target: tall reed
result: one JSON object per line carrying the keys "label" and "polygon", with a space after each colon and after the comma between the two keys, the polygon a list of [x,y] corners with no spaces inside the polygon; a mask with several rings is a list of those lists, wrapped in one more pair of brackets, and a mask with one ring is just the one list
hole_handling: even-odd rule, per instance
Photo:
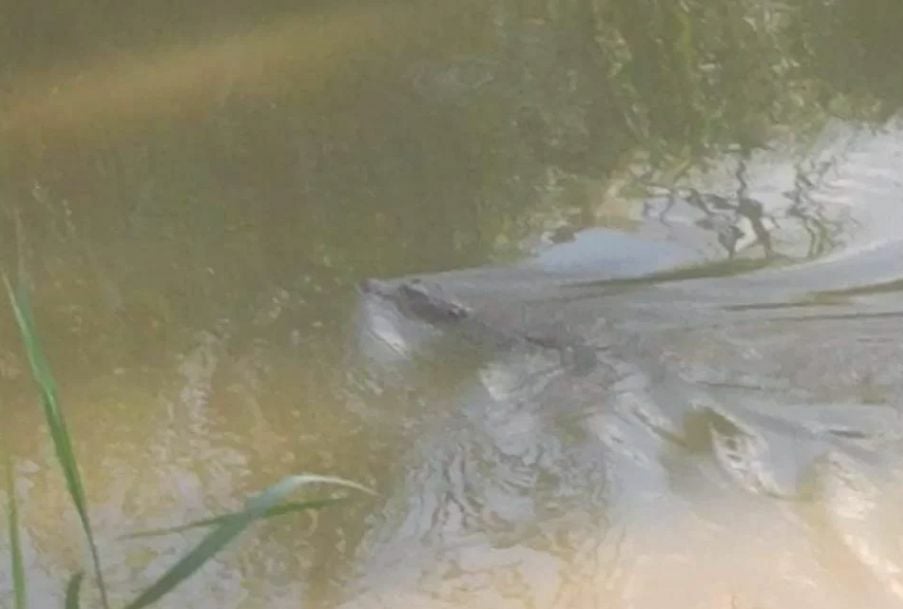
{"label": "tall reed", "polygon": [[[132,538],[172,534],[203,528],[211,529],[167,571],[126,605],[124,609],[140,609],[153,604],[195,573],[247,528],[257,521],[275,516],[318,509],[340,501],[345,497],[332,497],[290,502],[290,497],[304,486],[326,484],[372,493],[369,489],[354,482],[336,477],[306,474],[288,476],[247,500],[242,510],[213,516],[179,526],[130,534],[123,538]],[[102,608],[109,609],[109,596],[103,576],[102,562],[91,523],[86,495],[72,441],[61,406],[56,385],[48,362],[41,347],[27,291],[21,282],[15,289],[4,274],[3,280],[29,363],[31,374],[37,386],[43,411],[59,466],[62,471],[71,501],[77,513],[88,549]],[[15,609],[27,609],[26,576],[22,555],[20,529],[12,461],[7,458],[7,518]],[[80,605],[80,593],[83,576],[81,571],[71,576],[66,587],[65,609],[77,609]]]}

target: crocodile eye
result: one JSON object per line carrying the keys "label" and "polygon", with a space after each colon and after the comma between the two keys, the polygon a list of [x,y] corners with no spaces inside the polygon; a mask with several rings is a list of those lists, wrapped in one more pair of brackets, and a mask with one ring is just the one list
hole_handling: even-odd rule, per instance
{"label": "crocodile eye", "polygon": [[404,284],[399,288],[401,292],[409,296],[429,297],[426,287],[418,280],[412,280],[412,281]]}

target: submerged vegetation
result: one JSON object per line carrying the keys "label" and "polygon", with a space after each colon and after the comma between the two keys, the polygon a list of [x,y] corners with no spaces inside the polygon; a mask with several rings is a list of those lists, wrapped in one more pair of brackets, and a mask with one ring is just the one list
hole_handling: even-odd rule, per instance
{"label": "submerged vegetation", "polygon": [[[290,497],[305,486],[328,484],[370,493],[369,489],[353,482],[336,477],[302,474],[287,477],[247,500],[242,510],[207,518],[183,525],[128,535],[129,538],[179,533],[194,529],[211,529],[200,541],[157,580],[126,605],[125,609],[139,609],[153,604],[198,570],[236,537],[256,521],[279,515],[315,510],[340,501],[342,498],[324,498],[302,501],[290,501]],[[41,348],[27,292],[22,284],[15,290],[4,277],[5,285],[30,366],[31,373],[39,391],[45,419],[72,504],[78,515],[90,555],[101,607],[107,609],[111,606],[103,573],[103,568],[89,514],[89,507],[77,460],[49,364]],[[25,609],[27,605],[27,578],[23,564],[13,468],[9,456],[6,462],[7,519],[10,544],[10,564],[16,609]],[[72,575],[66,588],[65,605],[67,609],[79,607],[82,572]]]}

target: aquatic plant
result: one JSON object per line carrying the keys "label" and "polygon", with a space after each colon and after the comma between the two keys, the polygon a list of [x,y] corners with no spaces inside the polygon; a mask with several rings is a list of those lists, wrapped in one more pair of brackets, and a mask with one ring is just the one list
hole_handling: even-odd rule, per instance
{"label": "aquatic plant", "polygon": [[[130,538],[172,534],[198,528],[212,529],[157,580],[136,596],[124,609],[140,609],[154,603],[195,573],[240,534],[257,521],[283,514],[313,510],[341,501],[343,497],[322,498],[303,501],[289,501],[290,497],[303,487],[314,484],[328,484],[371,493],[369,489],[351,481],[336,477],[305,474],[288,476],[247,500],[241,510],[214,516],[175,527],[140,532],[124,536]],[[72,441],[61,406],[55,381],[40,344],[27,292],[22,282],[15,289],[4,275],[4,282],[29,363],[31,374],[38,387],[41,403],[59,466],[63,473],[70,499],[77,513],[91,559],[91,564],[103,609],[110,608],[107,586],[103,577],[102,563],[90,517],[87,499]],[[15,609],[27,609],[27,581],[22,557],[20,526],[15,491],[15,483],[12,460],[6,456],[7,524],[10,546],[10,557]],[[83,573],[79,571],[71,576],[66,587],[65,608],[74,609],[80,607],[80,595]]]}

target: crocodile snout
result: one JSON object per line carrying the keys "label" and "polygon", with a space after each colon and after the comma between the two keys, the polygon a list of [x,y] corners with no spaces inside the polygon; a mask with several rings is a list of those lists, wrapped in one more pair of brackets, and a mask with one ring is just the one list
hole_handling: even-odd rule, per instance
{"label": "crocodile snout", "polygon": [[383,280],[368,278],[358,282],[358,290],[363,294],[369,294],[383,296],[383,297],[387,296],[391,290],[388,282]]}

